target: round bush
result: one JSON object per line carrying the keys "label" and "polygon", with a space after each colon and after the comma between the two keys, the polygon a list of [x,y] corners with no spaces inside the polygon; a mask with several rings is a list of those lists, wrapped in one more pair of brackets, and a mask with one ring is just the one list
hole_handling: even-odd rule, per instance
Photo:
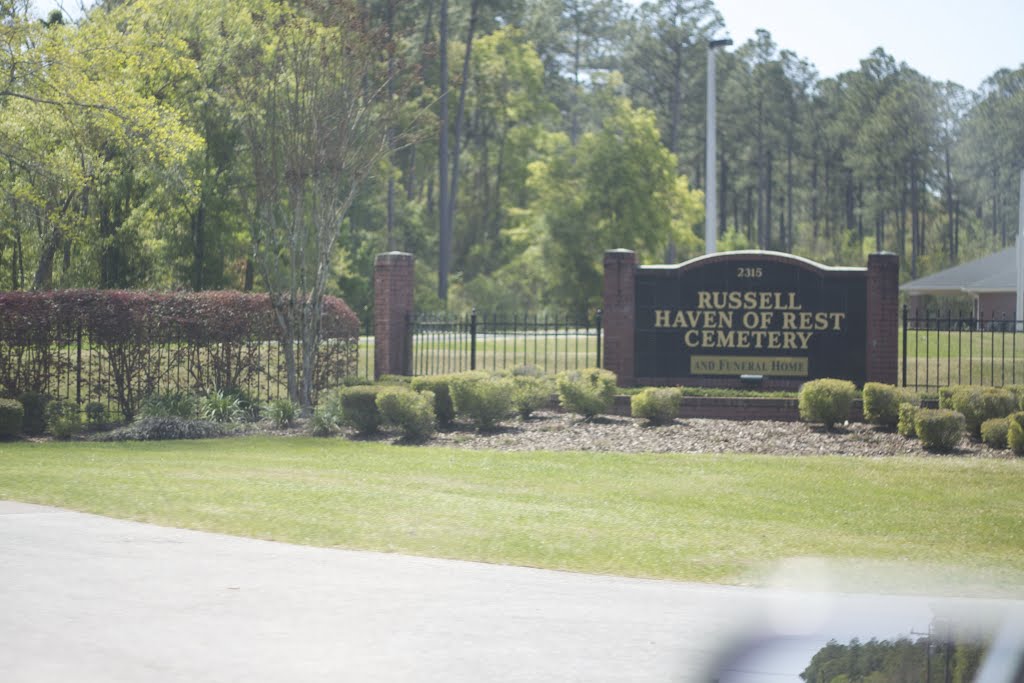
{"label": "round bush", "polygon": [[17,398],[23,407],[23,423],[22,430],[26,435],[35,436],[42,435],[46,429],[46,406],[49,400],[46,395],[35,391],[26,391]]}
{"label": "round bush", "polygon": [[918,437],[925,448],[931,450],[939,452],[948,452],[954,449],[960,442],[964,434],[965,424],[964,416],[958,412],[944,409],[918,409],[915,419],[915,426]]}
{"label": "round bush", "polygon": [[617,387],[615,374],[607,370],[596,368],[566,371],[559,374],[556,381],[560,404],[566,410],[589,419],[606,412],[611,408]]}
{"label": "round bush", "polygon": [[940,387],[938,391],[938,407],[942,409],[952,409],[952,405],[951,402],[953,393],[960,387],[956,385],[952,386]]}
{"label": "round bush", "polygon": [[649,387],[631,397],[631,413],[634,418],[646,419],[651,425],[660,425],[669,424],[677,417],[682,396],[681,391],[675,388],[663,388]]}
{"label": "round bush", "polygon": [[1010,392],[1002,389],[987,387],[960,386],[956,388],[951,394],[949,402],[951,409],[961,413],[965,419],[967,429],[972,436],[980,438],[980,429],[983,422],[989,419],[1007,416],[1017,409],[1015,397]]}
{"label": "round bush", "polygon": [[1019,411],[1013,413],[1007,418],[1009,425],[1007,436],[1007,442],[1009,447],[1015,455],[1019,456],[1024,455],[1024,412]]}
{"label": "round bush", "polygon": [[992,418],[984,422],[981,427],[981,438],[984,443],[992,448],[1001,450],[1007,448],[1007,441],[1009,426],[1009,422],[1008,418]]}
{"label": "round bush", "polygon": [[533,412],[549,405],[554,389],[553,383],[546,377],[521,374],[523,375],[512,374],[512,407],[521,418],[528,418]]}
{"label": "round bush", "polygon": [[909,438],[916,438],[916,431],[915,420],[917,412],[920,408],[914,404],[908,403],[901,403],[898,408],[898,415],[897,432],[902,436]]}
{"label": "round bush", "polygon": [[88,431],[97,432],[107,429],[110,421],[109,413],[105,404],[98,401],[92,401],[85,404],[86,427]]}
{"label": "round bush", "polygon": [[366,435],[376,433],[379,429],[381,422],[381,416],[377,407],[376,400],[378,393],[386,388],[382,386],[354,386],[341,389],[326,401],[322,409],[334,415],[340,424],[347,426],[355,430],[359,435]]}
{"label": "round bush", "polygon": [[55,400],[48,403],[46,410],[47,431],[57,439],[67,439],[81,432],[81,418],[78,404],[72,401],[60,400]]}
{"label": "round bush", "polygon": [[424,376],[412,378],[410,385],[414,391],[429,391],[433,393],[435,398],[434,408],[437,424],[443,428],[450,427],[455,417],[455,409],[451,398],[450,383],[456,375],[437,375],[433,376]]}
{"label": "round bush", "polygon": [[901,403],[908,403],[917,404],[918,400],[915,394],[907,390],[890,385],[872,382],[867,382],[863,388],[863,410],[865,421],[872,424],[891,429],[897,425],[899,418],[899,407]]}
{"label": "round bush", "polygon": [[836,424],[848,420],[851,405],[856,394],[856,387],[851,381],[832,379],[811,380],[802,385],[798,395],[798,405],[801,419],[807,422],[824,424],[826,428],[830,429]]}
{"label": "round bush", "polygon": [[19,401],[11,399],[0,399],[0,438],[14,437],[21,433],[23,425],[24,413],[24,407]]}
{"label": "round bush", "polygon": [[512,415],[512,403],[513,383],[510,379],[478,373],[464,373],[453,378],[450,387],[452,401],[457,416],[467,418],[480,430],[489,430],[494,428],[503,420]]}
{"label": "round bush", "polygon": [[430,391],[417,392],[408,387],[394,386],[378,392],[376,399],[376,405],[384,423],[398,428],[407,440],[424,440],[434,432],[435,419],[434,410],[434,397]]}

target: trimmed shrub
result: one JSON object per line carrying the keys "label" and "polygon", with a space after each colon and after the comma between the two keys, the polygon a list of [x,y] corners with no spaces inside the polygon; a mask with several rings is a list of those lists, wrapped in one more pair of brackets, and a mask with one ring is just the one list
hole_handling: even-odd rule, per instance
{"label": "trimmed shrub", "polygon": [[435,398],[434,408],[437,424],[442,428],[450,427],[455,418],[455,411],[450,392],[450,382],[458,375],[436,375],[412,378],[410,386],[414,391],[429,391],[433,393]]}
{"label": "trimmed shrub", "polygon": [[1019,456],[1024,455],[1024,411],[1013,412],[1008,418],[1009,426],[1007,436],[1007,444],[1014,454]]}
{"label": "trimmed shrub", "polygon": [[964,416],[968,432],[975,437],[980,437],[980,429],[983,422],[992,418],[1005,417],[1016,410],[1016,402],[1013,395],[1006,390],[989,387],[960,386],[952,394],[949,402],[952,410],[959,412]]}
{"label": "trimmed shrub", "polygon": [[167,392],[158,392],[150,394],[143,399],[139,407],[138,416],[142,418],[153,417],[175,417],[185,419],[193,419],[198,415],[199,403],[196,397],[184,391],[169,391]]}
{"label": "trimmed shrub", "polygon": [[960,442],[963,436],[965,428],[965,420],[963,415],[956,411],[944,409],[926,409],[922,408],[917,411],[915,419],[915,427],[918,438],[926,449],[941,452],[948,452],[954,449]]}
{"label": "trimmed shrub", "polygon": [[491,430],[512,414],[512,394],[514,386],[510,379],[479,373],[471,372],[453,376],[450,387],[452,401],[457,416],[467,418],[480,430]]}
{"label": "trimmed shrub", "polygon": [[534,411],[541,409],[549,405],[554,389],[552,381],[548,377],[528,375],[519,375],[513,374],[511,379],[512,383],[512,389],[511,400],[514,411],[523,419],[530,417]]}
{"label": "trimmed shrub", "polygon": [[102,431],[108,428],[110,420],[108,409],[104,403],[97,401],[92,401],[85,404],[86,428],[88,431],[95,432]]}
{"label": "trimmed shrub", "polygon": [[434,397],[429,391],[417,392],[405,387],[391,386],[379,392],[376,398],[376,404],[383,423],[396,427],[401,430],[404,437],[409,440],[424,440],[434,432],[435,417],[433,409]]}
{"label": "trimmed shrub", "polygon": [[1024,410],[1024,385],[1005,385],[1001,388],[1012,394],[1016,403],[1016,410]]}
{"label": "trimmed shrub", "polygon": [[916,433],[915,419],[917,411],[921,408],[913,404],[907,403],[903,403],[898,406],[898,415],[897,432],[902,436],[909,438],[916,438]]}
{"label": "trimmed shrub", "polygon": [[[336,393],[336,401],[329,400],[324,408],[336,414],[339,423],[355,430],[359,435],[367,435],[377,432],[381,423],[381,417],[376,402],[377,394],[386,388],[379,386],[354,386],[344,388]],[[332,404],[337,405],[335,409],[331,408]]]}
{"label": "trimmed shrub", "polygon": [[662,425],[671,423],[678,415],[682,394],[677,388],[665,388],[649,387],[631,397],[631,413],[634,418],[646,419],[650,425]]}
{"label": "trimmed shrub", "polygon": [[1009,422],[1009,418],[992,418],[984,422],[981,427],[981,441],[992,448],[1001,450],[1007,448],[1008,439]]}
{"label": "trimmed shrub", "polygon": [[955,386],[940,387],[938,391],[938,405],[940,409],[952,409],[951,401],[953,393],[961,387],[953,385]]}
{"label": "trimmed shrub", "polygon": [[882,383],[868,382],[863,386],[863,410],[865,421],[869,423],[891,429],[897,426],[899,418],[899,406],[903,403],[919,404],[919,398],[911,391]]}
{"label": "trimmed shrub", "polygon": [[824,424],[826,428],[831,429],[836,424],[848,420],[851,405],[856,394],[856,386],[851,382],[846,380],[830,379],[820,379],[807,382],[802,385],[798,395],[798,405],[801,419],[807,422]]}
{"label": "trimmed shrub", "polygon": [[566,371],[559,374],[556,381],[560,404],[566,410],[589,419],[606,412],[611,408],[617,387],[615,374],[607,370],[596,368]]}
{"label": "trimmed shrub", "polygon": [[46,429],[46,406],[49,399],[44,393],[33,391],[28,391],[21,394],[18,398],[23,407],[23,423],[22,430],[26,435],[35,436],[42,435]]}
{"label": "trimmed shrub", "polygon": [[67,439],[81,432],[81,417],[78,404],[72,401],[62,400],[55,400],[48,403],[46,410],[47,431],[57,439]]}
{"label": "trimmed shrub", "polygon": [[299,409],[298,405],[287,398],[279,398],[273,400],[268,403],[264,411],[267,418],[275,429],[283,429],[293,425],[298,415]]}
{"label": "trimmed shrub", "polygon": [[24,413],[24,407],[19,401],[11,399],[0,399],[0,438],[13,437],[21,433],[23,427]]}
{"label": "trimmed shrub", "polygon": [[223,427],[214,423],[198,420],[191,420],[174,417],[150,417],[141,419],[129,425],[95,437],[98,441],[138,441],[192,439],[205,439],[223,436],[225,432]]}
{"label": "trimmed shrub", "polygon": [[241,421],[245,419],[245,411],[239,398],[233,394],[221,391],[217,391],[202,398],[199,407],[201,416],[206,420],[214,422],[224,423]]}

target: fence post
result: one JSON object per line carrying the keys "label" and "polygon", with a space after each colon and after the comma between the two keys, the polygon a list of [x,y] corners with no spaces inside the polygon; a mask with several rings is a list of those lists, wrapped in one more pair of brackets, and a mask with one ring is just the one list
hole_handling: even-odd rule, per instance
{"label": "fence post", "polygon": [[477,313],[474,307],[471,312],[470,321],[470,370],[472,371],[476,370],[477,335]]}
{"label": "fence post", "polygon": [[602,360],[602,326],[603,310],[599,308],[596,313],[595,323],[596,333],[596,352],[597,358],[596,367],[600,368],[603,367]]}
{"label": "fence post", "polygon": [[902,386],[907,387],[907,370],[908,348],[908,308],[905,303],[902,310],[903,325],[903,329],[902,333],[903,337],[902,360]]}
{"label": "fence post", "polygon": [[635,382],[635,281],[637,264],[636,255],[633,251],[618,249],[604,252],[603,310],[607,317],[605,322],[607,326],[604,351],[605,355],[603,366],[616,374],[620,386],[632,386]]}
{"label": "fence post", "polygon": [[400,252],[390,252],[376,255],[374,273],[374,296],[375,308],[374,325],[375,347],[374,379],[386,374],[410,375],[412,371],[411,363],[412,353],[410,333],[413,309],[414,261],[412,254]]}
{"label": "fence post", "polygon": [[871,253],[868,258],[866,291],[867,301],[866,368],[866,381],[896,384],[898,377],[898,357],[897,353],[899,317],[899,257],[891,252]]}
{"label": "fence post", "polygon": [[77,346],[76,359],[76,403],[81,407],[82,364],[82,327],[80,322],[77,328],[76,341]]}

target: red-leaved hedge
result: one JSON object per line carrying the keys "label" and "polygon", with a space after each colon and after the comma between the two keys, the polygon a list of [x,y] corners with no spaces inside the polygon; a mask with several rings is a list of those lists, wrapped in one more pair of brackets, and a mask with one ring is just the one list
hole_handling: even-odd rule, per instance
{"label": "red-leaved hedge", "polygon": [[[278,339],[280,335],[269,295],[224,291],[200,292],[155,292],[112,290],[59,290],[42,292],[0,292],[0,341],[17,345],[48,343],[80,328],[91,340],[99,342],[172,342],[211,343]],[[353,338],[359,335],[359,321],[344,301],[335,297],[325,297],[323,304],[322,335],[324,339]]]}
{"label": "red-leaved hedge", "polygon": [[[12,397],[29,390],[77,400],[102,399],[115,402],[125,417],[133,417],[142,398],[149,393],[174,389],[203,393],[217,389],[244,389],[265,398],[280,392],[283,372],[278,344],[281,334],[269,295],[226,291],[169,293],[107,290],[64,290],[41,292],[0,292],[0,389]],[[344,301],[334,297],[324,297],[321,342],[316,372],[316,390],[335,384],[341,376],[354,372],[358,347],[359,321]]]}

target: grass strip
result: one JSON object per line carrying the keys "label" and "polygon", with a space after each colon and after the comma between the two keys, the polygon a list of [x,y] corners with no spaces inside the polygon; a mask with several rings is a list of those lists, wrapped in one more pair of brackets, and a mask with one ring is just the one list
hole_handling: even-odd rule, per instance
{"label": "grass strip", "polygon": [[385,551],[588,572],[725,583],[747,582],[768,562],[786,557],[813,556],[843,560],[958,565],[994,584],[1017,582],[1024,573],[1024,460],[941,458],[872,459],[735,455],[628,455],[608,453],[508,453],[391,445],[335,439],[249,437],[206,441],[143,443],[0,443],[0,498],[55,505],[124,519],[311,545]]}

